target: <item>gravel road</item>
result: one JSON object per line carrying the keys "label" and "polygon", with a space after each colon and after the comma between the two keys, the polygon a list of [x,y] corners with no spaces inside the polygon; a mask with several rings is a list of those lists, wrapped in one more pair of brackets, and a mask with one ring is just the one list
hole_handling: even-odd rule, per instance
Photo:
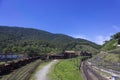
{"label": "gravel road", "polygon": [[47,76],[48,73],[52,65],[58,62],[58,60],[54,60],[52,61],[48,64],[45,66],[39,71],[35,74],[36,80],[49,80]]}

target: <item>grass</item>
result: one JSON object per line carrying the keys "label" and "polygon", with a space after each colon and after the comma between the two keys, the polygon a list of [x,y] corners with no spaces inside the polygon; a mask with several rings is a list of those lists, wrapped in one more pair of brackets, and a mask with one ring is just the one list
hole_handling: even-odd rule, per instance
{"label": "grass", "polygon": [[82,77],[82,76],[81,72],[79,68],[80,64],[80,58],[79,57],[77,58],[62,60],[60,60],[57,64],[53,65],[49,74],[47,75],[49,76],[51,80],[83,80]]}
{"label": "grass", "polygon": [[119,54],[120,52],[120,47],[117,47],[117,48],[110,51],[108,52],[110,53]]}
{"label": "grass", "polygon": [[103,46],[101,50],[112,50],[116,48],[117,44],[117,40],[115,39],[113,40],[112,40],[108,42]]}
{"label": "grass", "polygon": [[[105,53],[99,53],[99,54],[95,56],[91,59],[88,61],[91,61],[97,65],[101,66],[107,69],[112,69],[118,71],[120,71],[119,62],[120,64],[120,54],[112,52],[107,52]],[[120,48],[119,47],[119,49],[120,49]],[[119,53],[120,53],[120,52],[119,51]]]}
{"label": "grass", "polygon": [[104,57],[104,60],[114,63],[118,63],[120,61],[119,54],[115,54],[109,53],[110,54],[106,54]]}

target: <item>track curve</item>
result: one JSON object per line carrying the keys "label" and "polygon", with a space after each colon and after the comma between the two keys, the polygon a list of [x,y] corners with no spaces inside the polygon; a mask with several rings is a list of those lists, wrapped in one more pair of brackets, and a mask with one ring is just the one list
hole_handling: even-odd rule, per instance
{"label": "track curve", "polygon": [[84,75],[85,79],[88,80],[109,80],[103,77],[97,73],[87,65],[86,66],[86,62],[83,62],[82,64],[82,68]]}

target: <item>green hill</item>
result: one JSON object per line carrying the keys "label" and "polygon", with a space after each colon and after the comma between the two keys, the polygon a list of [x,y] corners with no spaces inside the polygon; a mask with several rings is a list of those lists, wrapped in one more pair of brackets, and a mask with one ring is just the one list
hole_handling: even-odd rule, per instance
{"label": "green hill", "polygon": [[91,59],[95,62],[95,63],[104,67],[105,68],[112,69],[118,71],[120,71],[120,65],[119,67],[120,61],[120,46],[117,45],[120,43],[119,40],[120,42],[119,38],[120,40],[120,33],[119,32],[115,34],[111,37],[111,40],[107,41],[102,47],[101,49],[102,51]]}
{"label": "green hill", "polygon": [[108,51],[118,48],[118,44],[120,44],[120,32],[117,33],[112,35],[110,40],[109,41],[105,41],[107,42],[102,46],[101,50],[105,50]]}
{"label": "green hill", "polygon": [[112,50],[116,48],[118,41],[117,39],[113,39],[107,42],[103,45],[102,50]]}
{"label": "green hill", "polygon": [[100,46],[90,41],[83,39],[76,39],[70,36],[62,34],[54,34],[46,31],[29,28],[15,27],[0,26],[0,52],[3,53],[28,53],[29,55],[33,55],[34,52],[34,54],[36,53],[37,55],[43,53],[47,53],[54,52],[59,53],[65,50],[77,50],[81,50],[81,48],[85,49],[85,46],[77,47],[77,49],[75,47],[78,45],[84,45],[92,47],[93,48],[87,48],[88,51],[92,51],[92,49],[96,51],[95,52],[100,48]]}

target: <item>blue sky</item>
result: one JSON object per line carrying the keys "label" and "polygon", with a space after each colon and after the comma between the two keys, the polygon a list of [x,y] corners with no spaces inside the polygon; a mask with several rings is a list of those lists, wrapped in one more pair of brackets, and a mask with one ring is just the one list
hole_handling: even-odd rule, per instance
{"label": "blue sky", "polygon": [[104,40],[105,40],[109,39],[110,35],[111,35],[119,31],[120,31],[120,0],[0,0],[0,25],[14,26],[27,27],[45,30],[54,33],[61,33],[65,34],[78,38],[84,38],[90,40],[99,44],[102,44]]}

